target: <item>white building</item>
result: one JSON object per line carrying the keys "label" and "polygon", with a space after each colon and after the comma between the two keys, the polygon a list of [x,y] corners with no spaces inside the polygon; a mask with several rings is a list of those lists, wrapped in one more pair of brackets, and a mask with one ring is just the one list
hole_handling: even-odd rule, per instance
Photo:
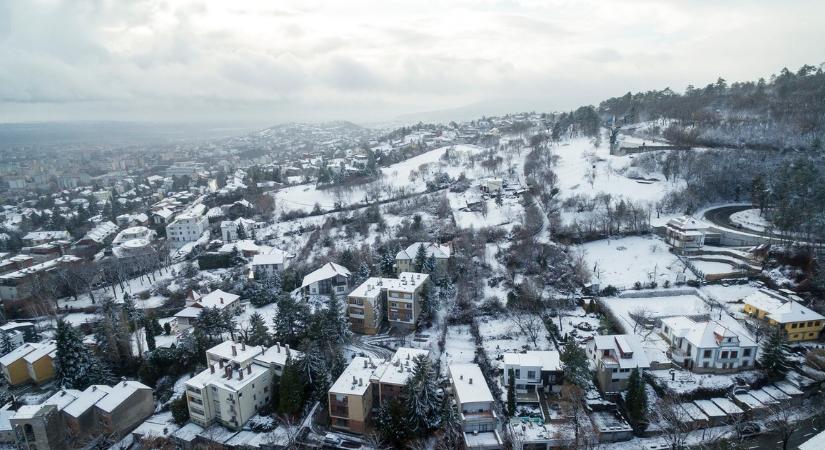
{"label": "white building", "polygon": [[112,251],[115,257],[120,258],[127,258],[147,254],[152,250],[151,246],[156,237],[156,232],[144,226],[136,226],[127,228],[118,233],[112,243]]}
{"label": "white building", "polygon": [[753,368],[758,346],[745,332],[737,332],[715,320],[705,321],[696,321],[684,316],[677,316],[665,318],[661,320],[660,332],[670,344],[670,356],[675,362],[685,368],[698,373],[713,372],[735,372],[740,370]]}
{"label": "white building", "polygon": [[176,250],[184,246],[185,244],[198,241],[209,229],[209,224],[206,216],[190,214],[183,214],[178,216],[175,220],[166,226],[167,241],[170,249]]}
{"label": "white building", "polygon": [[448,370],[453,393],[457,406],[464,433],[465,446],[471,449],[500,449],[504,445],[499,433],[498,416],[495,411],[495,401],[487,385],[484,377],[478,364],[450,364]]}
{"label": "white building", "polygon": [[204,428],[215,422],[235,430],[240,430],[247,421],[271,401],[274,374],[282,372],[284,364],[289,356],[300,358],[300,353],[278,345],[268,349],[258,346],[246,346],[245,344],[226,341],[206,351],[208,368],[186,382],[186,395],[191,421]]}
{"label": "white building", "polygon": [[286,252],[277,248],[273,248],[266,253],[261,253],[254,255],[250,264],[250,270],[255,279],[267,276],[272,276],[273,274],[282,272],[286,266],[288,255]]}
{"label": "white building", "polygon": [[562,370],[559,352],[554,350],[528,351],[524,353],[503,353],[503,385],[508,388],[510,381],[510,370],[514,374],[516,392],[520,394],[533,393],[540,388],[551,389],[558,392],[562,383]]}
{"label": "white building", "polygon": [[300,288],[304,295],[328,295],[333,292],[337,295],[347,294],[351,273],[347,268],[332,262],[329,262],[304,277]]}
{"label": "white building", "polygon": [[215,308],[219,310],[227,309],[233,312],[237,311],[240,306],[240,296],[222,291],[219,289],[200,297],[180,311],[174,315],[177,329],[186,328],[193,325],[200,315],[204,308]]}
{"label": "white building", "polygon": [[706,244],[718,244],[720,239],[719,233],[710,230],[710,224],[690,216],[683,216],[669,220],[666,225],[665,236],[666,242],[678,253],[689,253],[698,251]]}
{"label": "white building", "polygon": [[237,220],[231,221],[230,220],[222,221],[220,225],[221,237],[223,241],[228,243],[238,240],[238,231],[239,227],[243,227],[246,238],[250,238],[254,230],[260,227],[258,223],[252,220],[243,218],[238,218]]}
{"label": "white building", "polygon": [[415,259],[418,253],[420,247],[424,247],[424,254],[427,259],[431,256],[435,259],[437,267],[442,272],[446,270],[449,259],[451,255],[451,248],[446,245],[442,245],[435,243],[417,242],[412,244],[405,249],[400,251],[396,256],[396,268],[398,272],[411,272],[415,271]]}
{"label": "white building", "polygon": [[631,371],[636,370],[642,371],[650,367],[650,363],[637,336],[625,334],[623,335],[609,335],[595,336],[587,342],[587,354],[596,367],[596,377],[602,391],[607,393],[620,392],[626,390]]}

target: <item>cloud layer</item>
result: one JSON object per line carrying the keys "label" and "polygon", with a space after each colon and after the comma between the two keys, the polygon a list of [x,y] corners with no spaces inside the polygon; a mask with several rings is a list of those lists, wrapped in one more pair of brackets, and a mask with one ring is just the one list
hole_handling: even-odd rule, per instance
{"label": "cloud layer", "polygon": [[30,0],[0,4],[0,121],[99,119],[175,121],[278,121],[346,119],[365,122],[390,120],[399,114],[452,108],[474,103],[506,100],[516,108],[549,110],[566,109],[632,90],[685,86],[710,82],[720,75],[730,80],[751,79],[778,71],[782,67],[822,62],[821,42],[825,42],[825,29],[817,20],[825,16],[824,2],[640,0],[517,1],[513,0],[320,1],[316,0],[243,1],[145,0]]}

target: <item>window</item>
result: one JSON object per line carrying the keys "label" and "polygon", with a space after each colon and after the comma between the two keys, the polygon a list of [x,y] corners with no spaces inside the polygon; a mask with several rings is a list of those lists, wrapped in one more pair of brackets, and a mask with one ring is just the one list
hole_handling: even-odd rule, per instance
{"label": "window", "polygon": [[742,369],[743,368],[748,367],[749,363],[749,361],[747,360],[743,360],[741,364]]}
{"label": "window", "polygon": [[737,358],[738,356],[738,351],[731,351],[730,356],[732,358]]}
{"label": "window", "polygon": [[709,367],[709,363],[710,362],[707,361],[703,362],[703,366],[701,367],[707,368]]}
{"label": "window", "polygon": [[530,379],[535,379],[536,376],[535,371],[528,371],[527,374],[527,378]]}
{"label": "window", "polygon": [[720,357],[720,358],[725,359],[729,358],[728,357],[728,351],[722,351]]}
{"label": "window", "polygon": [[743,350],[743,356],[746,357],[751,356],[751,349],[749,348]]}
{"label": "window", "polygon": [[798,327],[799,324],[797,323],[793,323],[791,326],[792,330],[793,329],[799,328]]}
{"label": "window", "polygon": [[521,377],[520,373],[520,369],[515,369],[515,376],[516,378],[520,378]]}
{"label": "window", "polygon": [[704,353],[704,358],[711,358],[712,356],[712,350],[705,350]]}

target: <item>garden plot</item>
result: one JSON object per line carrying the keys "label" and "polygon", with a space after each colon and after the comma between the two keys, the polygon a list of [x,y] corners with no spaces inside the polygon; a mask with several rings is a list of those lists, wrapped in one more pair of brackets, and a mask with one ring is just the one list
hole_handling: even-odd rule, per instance
{"label": "garden plot", "polygon": [[[500,367],[503,359],[503,353],[527,350],[546,350],[555,349],[552,343],[548,338],[548,334],[540,317],[536,316],[526,317],[527,315],[518,319],[523,326],[519,327],[515,320],[507,317],[485,317],[479,318],[479,333],[482,337],[482,345],[493,367]],[[522,328],[528,329],[528,332],[523,332]]]}
{"label": "garden plot", "polygon": [[667,244],[658,237],[650,236],[634,236],[617,239],[609,239],[590,242],[578,246],[583,252],[589,267],[592,271],[593,275],[600,280],[602,288],[612,285],[620,289],[629,289],[637,282],[645,286],[654,281],[660,286],[676,283],[677,279],[683,277],[687,280],[695,279],[694,275],[676,256],[669,252]]}
{"label": "garden plot", "polygon": [[470,325],[454,325],[447,327],[444,352],[442,354],[442,367],[446,368],[449,364],[458,363],[470,363],[474,362],[476,348],[474,339],[470,331]]}
{"label": "garden plot", "polygon": [[472,198],[473,194],[469,191],[462,193],[448,193],[448,197],[456,224],[460,228],[478,228],[500,226],[508,230],[517,224],[521,224],[524,210],[521,204],[520,198],[508,197],[503,197],[501,207],[492,198],[481,200],[487,205],[483,208],[486,212],[467,210],[468,199]]}
{"label": "garden plot", "polygon": [[560,335],[563,336],[570,334],[574,336],[577,342],[582,342],[588,338],[599,334],[598,330],[601,325],[598,315],[592,313],[586,314],[583,308],[578,307],[574,310],[561,312],[561,318],[556,317],[552,320],[559,328]]}
{"label": "garden plot", "polygon": [[639,297],[610,297],[602,298],[601,302],[613,315],[625,333],[636,334],[640,333],[640,328],[630,316],[633,312],[642,311],[654,318],[683,315],[690,315],[707,314],[711,312],[711,308],[702,298],[692,294],[684,295]]}
{"label": "garden plot", "polygon": [[738,380],[751,381],[756,381],[761,375],[756,371],[745,371],[732,374],[697,374],[687,370],[675,369],[673,373],[669,370],[650,370],[646,372],[652,376],[655,384],[664,387],[677,394],[689,394],[698,390],[716,390],[720,391],[729,389],[736,385]]}

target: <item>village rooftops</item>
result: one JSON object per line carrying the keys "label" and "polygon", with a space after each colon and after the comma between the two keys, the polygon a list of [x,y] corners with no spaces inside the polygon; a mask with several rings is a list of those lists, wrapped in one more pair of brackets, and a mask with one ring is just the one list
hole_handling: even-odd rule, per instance
{"label": "village rooftops", "polygon": [[420,356],[428,357],[429,353],[427,350],[401,347],[396,352],[390,360],[382,364],[384,372],[379,374],[379,382],[383,384],[388,384],[401,386],[405,384],[412,373],[416,358]]}
{"label": "village rooftops", "polygon": [[457,364],[449,364],[449,373],[453,384],[455,388],[455,394],[460,404],[470,403],[493,402],[494,400],[481,370],[477,364]]}
{"label": "village rooftops", "polygon": [[30,232],[23,236],[23,240],[39,241],[44,240],[66,240],[71,239],[70,235],[67,231],[63,230],[56,231],[40,231]]}
{"label": "village rooftops", "polygon": [[260,254],[254,255],[250,265],[256,266],[257,265],[279,265],[284,264],[286,257],[286,252],[276,248],[272,248],[269,253],[265,254]]}
{"label": "village rooftops", "polygon": [[825,319],[822,315],[792,300],[771,311],[768,315],[769,318],[781,324],[808,321],[822,320]]}
{"label": "village rooftops", "polygon": [[377,371],[385,361],[379,358],[355,357],[338,378],[329,390],[329,394],[348,395],[363,395],[370,386],[370,380],[378,377]]}
{"label": "village rooftops", "polygon": [[79,396],[83,395],[81,391],[74,389],[61,389],[46,400],[43,404],[55,405],[57,409],[61,411],[76,400]]}
{"label": "village rooftops", "polygon": [[398,278],[371,277],[350,292],[349,296],[354,297],[375,298],[384,290],[388,290],[411,293],[416,291],[419,287],[429,279],[429,275],[425,274],[410,272],[402,272]]}
{"label": "village rooftops", "polygon": [[451,254],[451,250],[449,246],[437,244],[437,243],[417,242],[412,244],[405,249],[400,251],[396,256],[396,259],[414,259],[417,255],[419,246],[424,246],[425,257],[433,256],[437,259],[442,259],[449,258]]}
{"label": "village rooftops", "polygon": [[30,275],[38,273],[52,269],[61,264],[77,262],[81,261],[81,258],[71,255],[65,255],[52,260],[51,260],[12,272],[0,276],[0,280],[10,280],[24,278]]}
{"label": "village rooftops", "polygon": [[505,365],[519,366],[524,367],[540,367],[542,371],[558,371],[562,370],[560,360],[560,356],[558,351],[528,351],[525,353],[518,353],[508,352],[503,354],[503,361]]}
{"label": "village rooftops", "polygon": [[349,270],[342,266],[332,262],[329,262],[304,277],[302,282],[301,289],[316,282],[339,276],[349,277],[351,273]]}
{"label": "village rooftops", "polygon": [[34,343],[25,343],[13,350],[9,353],[0,358],[0,365],[7,366],[35,351],[40,350],[44,347],[48,347],[48,344]]}
{"label": "village rooftops", "polygon": [[62,410],[71,417],[78,418],[84,414],[99,401],[110,393],[112,389],[111,387],[103,385],[92,385],[85,389],[76,399]]}

